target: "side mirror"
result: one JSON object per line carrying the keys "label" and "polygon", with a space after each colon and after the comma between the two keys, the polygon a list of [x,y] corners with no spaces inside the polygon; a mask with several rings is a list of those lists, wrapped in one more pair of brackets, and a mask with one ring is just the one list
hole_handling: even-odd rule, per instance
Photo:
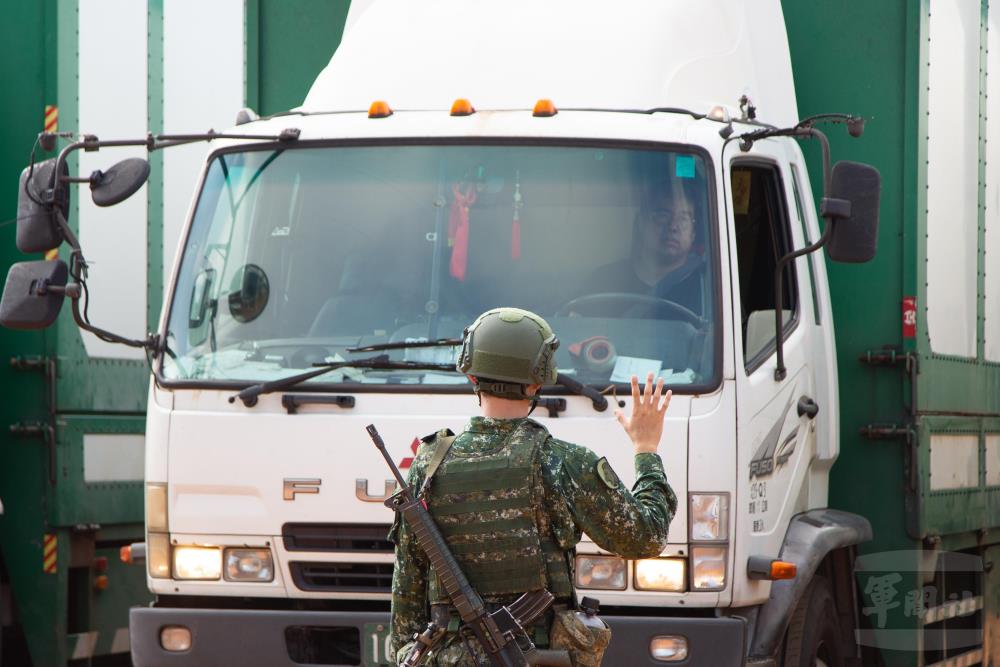
{"label": "side mirror", "polygon": [[863,263],[872,259],[876,253],[878,236],[878,226],[881,179],[879,171],[870,165],[846,161],[840,161],[833,166],[831,176],[831,192],[822,205],[834,204],[843,212],[826,223],[833,225],[827,247],[828,255],[832,261],[850,263]]}
{"label": "side mirror", "polygon": [[192,291],[189,313],[189,328],[196,329],[204,324],[208,311],[213,301],[210,296],[216,273],[214,269],[206,269],[196,276]]}
{"label": "side mirror", "polygon": [[90,177],[90,187],[92,191],[92,199],[97,206],[107,207],[120,203],[138,191],[147,180],[150,172],[149,162],[142,158],[128,158],[112,166],[106,171],[94,171]]}
{"label": "side mirror", "polygon": [[241,323],[247,323],[253,321],[264,311],[269,299],[269,283],[266,273],[258,266],[254,264],[247,264],[234,275],[231,291],[228,296],[228,304],[230,313],[235,320]]}
{"label": "side mirror", "polygon": [[[70,201],[69,187],[60,188],[59,201],[53,199],[53,191],[56,184],[55,173],[56,159],[52,158],[25,168],[20,176],[18,195],[16,243],[19,250],[24,253],[43,252],[61,245],[64,239],[56,218],[56,211],[60,210],[64,217],[68,217]],[[64,161],[61,176],[68,176],[68,169]]]}
{"label": "side mirror", "polygon": [[66,292],[66,287],[68,276],[68,266],[61,260],[20,262],[12,265],[9,271],[0,303],[0,325],[13,329],[39,329],[46,328],[54,322],[60,312]]}

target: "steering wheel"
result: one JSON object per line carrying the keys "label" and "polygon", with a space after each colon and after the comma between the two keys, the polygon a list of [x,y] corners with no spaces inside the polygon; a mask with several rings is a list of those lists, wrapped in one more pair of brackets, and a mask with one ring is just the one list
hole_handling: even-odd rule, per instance
{"label": "steering wheel", "polygon": [[556,312],[556,316],[565,316],[581,307],[594,306],[607,303],[628,303],[659,308],[663,308],[668,311],[672,318],[682,320],[690,324],[697,329],[702,329],[706,325],[706,320],[689,309],[673,301],[659,297],[644,294],[621,292],[609,292],[585,295],[572,299],[561,306]]}

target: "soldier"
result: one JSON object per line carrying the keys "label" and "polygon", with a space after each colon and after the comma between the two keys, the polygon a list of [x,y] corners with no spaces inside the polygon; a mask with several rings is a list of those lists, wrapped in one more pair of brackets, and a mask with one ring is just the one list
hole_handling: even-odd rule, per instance
{"label": "soldier", "polygon": [[[555,351],[559,343],[548,324],[536,314],[515,308],[499,308],[485,312],[467,329],[457,369],[469,375],[483,414],[474,418],[457,438],[446,430],[425,438],[410,468],[408,483],[419,490],[428,475],[433,479],[423,495],[429,509],[469,581],[487,604],[508,604],[527,591],[544,588],[555,594],[557,611],[575,605],[572,575],[574,548],[584,531],[599,547],[627,558],[655,557],[662,551],[678,500],[668,484],[657,451],[671,394],[649,374],[641,394],[636,376],[631,378],[633,405],[630,417],[617,410],[615,414],[634,445],[636,482],[630,494],[607,462],[586,448],[553,438],[541,424],[529,418],[540,387],[556,380]],[[392,643],[400,663],[410,650],[413,635],[424,630],[430,616],[449,632],[424,664],[470,667],[490,664],[477,642],[461,637],[457,616],[411,532],[398,518],[391,531],[396,560],[392,589]],[[533,633],[537,646],[546,647],[553,613]],[[554,640],[556,646],[569,649],[577,664],[599,664]],[[600,655],[610,638],[610,631],[592,648]]]}

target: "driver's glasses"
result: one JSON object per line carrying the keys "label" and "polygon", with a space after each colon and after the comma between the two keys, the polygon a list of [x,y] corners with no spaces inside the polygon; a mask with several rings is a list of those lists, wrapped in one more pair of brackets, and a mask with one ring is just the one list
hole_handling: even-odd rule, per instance
{"label": "driver's glasses", "polygon": [[655,209],[645,209],[640,212],[640,217],[644,223],[652,227],[665,228],[669,228],[676,227],[682,229],[688,229],[694,227],[694,213],[689,209],[679,209],[657,208]]}

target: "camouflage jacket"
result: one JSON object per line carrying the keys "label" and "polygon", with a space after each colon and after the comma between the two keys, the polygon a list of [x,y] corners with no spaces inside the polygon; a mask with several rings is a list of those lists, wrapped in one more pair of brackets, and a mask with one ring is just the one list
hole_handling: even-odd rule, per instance
{"label": "camouflage jacket", "polygon": [[[538,526],[542,533],[551,535],[559,546],[568,551],[573,549],[584,532],[601,548],[627,558],[639,558],[657,556],[666,543],[669,524],[676,511],[677,499],[667,482],[660,457],[656,454],[643,453],[635,456],[636,483],[630,493],[604,461],[587,448],[549,437],[541,447],[537,463],[541,473],[534,476],[543,483],[534,491],[539,499]],[[427,626],[429,612],[427,600],[428,561],[408,527],[397,517],[389,536],[395,544],[395,567],[392,585],[392,649],[393,655]],[[453,449],[459,452],[496,446],[509,436],[522,420],[506,420],[474,416],[466,429],[454,442]],[[421,486],[433,448],[424,446],[419,449],[409,471],[408,483],[415,489]],[[428,664],[467,664],[433,659]]]}

